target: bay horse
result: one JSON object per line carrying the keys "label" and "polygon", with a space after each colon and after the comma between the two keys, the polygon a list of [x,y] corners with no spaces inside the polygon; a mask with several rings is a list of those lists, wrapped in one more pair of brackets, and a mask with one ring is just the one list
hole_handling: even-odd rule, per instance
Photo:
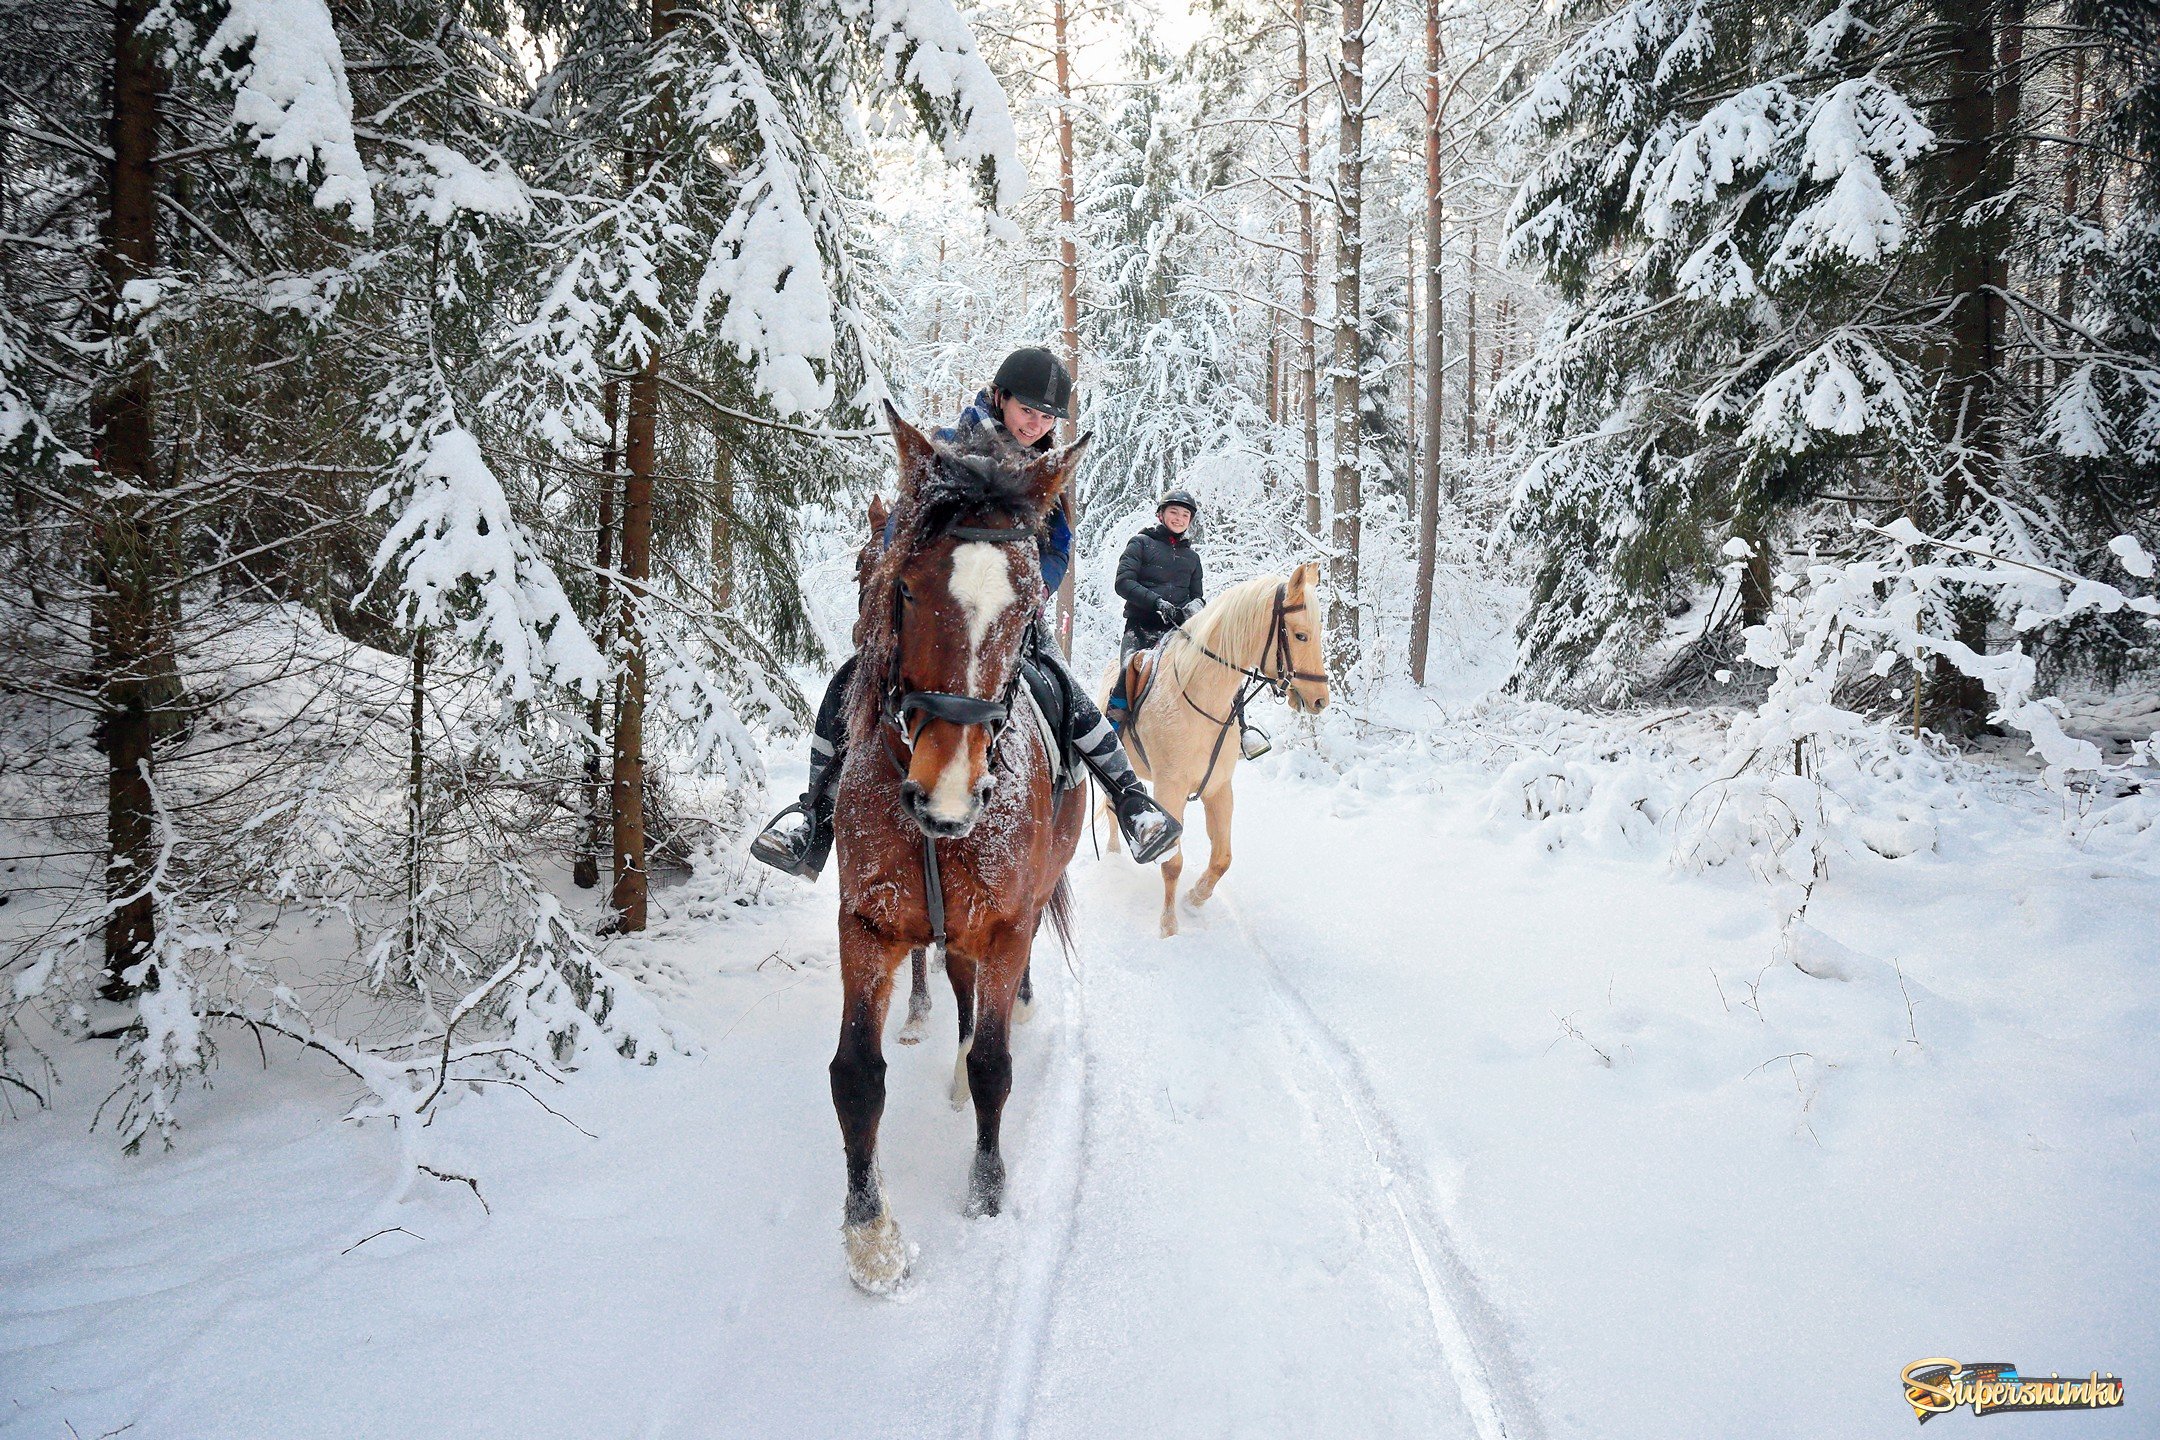
{"label": "bay horse", "polygon": [[998,1130],[1011,1085],[1010,1024],[1037,930],[1045,916],[1067,940],[1070,898],[1063,879],[1085,821],[1084,787],[1056,790],[1049,756],[1031,723],[1007,724],[1020,697],[1027,630],[1044,594],[1035,535],[1088,445],[1088,437],[1046,456],[988,435],[952,445],[929,441],[886,405],[900,471],[892,539],[865,577],[859,657],[848,699],[849,743],[835,801],[843,1019],[829,1077],[848,1169],[843,1231],[849,1278],[866,1293],[891,1295],[906,1277],[910,1256],[883,1192],[875,1154],[886,1089],[882,1036],[897,969],[910,953],[941,943],[958,1013],[959,1061],[976,1113],[977,1140],[964,1207],[969,1215],[998,1214],[1006,1181]]}
{"label": "bay horse", "polygon": [[[1287,577],[1265,573],[1231,586],[1151,651],[1136,653],[1125,662],[1126,693],[1133,707],[1121,733],[1137,773],[1149,781],[1155,798],[1181,823],[1189,799],[1201,800],[1211,850],[1208,867],[1186,897],[1196,908],[1207,901],[1231,863],[1232,777],[1241,755],[1239,728],[1245,703],[1262,689],[1282,695],[1294,712],[1318,713],[1329,703],[1330,689],[1314,595],[1320,567],[1308,561]],[[1164,896],[1159,932],[1166,937],[1177,934],[1176,897],[1183,864],[1182,845],[1161,862]],[[1103,704],[1120,668],[1113,667],[1103,685]],[[1115,852],[1119,840],[1113,825],[1108,846]]]}

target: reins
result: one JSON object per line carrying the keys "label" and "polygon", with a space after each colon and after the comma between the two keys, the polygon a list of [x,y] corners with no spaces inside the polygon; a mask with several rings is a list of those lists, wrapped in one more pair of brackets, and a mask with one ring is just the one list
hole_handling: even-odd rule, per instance
{"label": "reins", "polygon": [[[1226,717],[1218,719],[1199,706],[1181,686],[1180,696],[1188,706],[1218,728],[1206,769],[1191,798],[1204,792],[1217,764],[1232,723],[1243,729],[1246,704],[1264,690],[1286,699],[1293,681],[1325,683],[1327,677],[1297,670],[1291,657],[1287,615],[1307,609],[1306,603],[1287,604],[1287,584],[1278,584],[1274,597],[1270,633],[1257,666],[1242,665],[1219,654],[1189,634],[1182,626],[1171,633],[1199,650],[1207,658],[1243,676]],[[1276,662],[1275,674],[1266,673],[1270,661]],[[1151,676],[1147,690],[1152,690],[1155,677]],[[1137,706],[1133,728],[1137,729]]]}

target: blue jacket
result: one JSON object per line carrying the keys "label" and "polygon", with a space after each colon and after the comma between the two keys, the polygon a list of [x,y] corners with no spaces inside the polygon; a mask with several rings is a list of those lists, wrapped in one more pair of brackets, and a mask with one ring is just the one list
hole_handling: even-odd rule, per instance
{"label": "blue jacket", "polygon": [[[1055,593],[1069,567],[1072,542],[1072,532],[1065,500],[1061,495],[1038,539],[1040,563],[1046,591]],[[985,388],[964,408],[954,425],[941,428],[934,433],[937,440],[948,443],[956,442],[987,425],[1003,432],[990,393]],[[895,519],[888,517],[882,543],[889,545],[894,535]],[[1047,432],[1035,448],[1048,451],[1055,442]]]}

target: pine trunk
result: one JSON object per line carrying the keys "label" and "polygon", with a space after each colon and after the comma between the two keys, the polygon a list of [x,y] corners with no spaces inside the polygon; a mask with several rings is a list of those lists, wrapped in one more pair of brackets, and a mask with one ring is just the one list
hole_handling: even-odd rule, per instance
{"label": "pine trunk", "polygon": [[[1946,37],[1953,70],[1943,127],[1945,281],[1955,307],[1950,316],[1946,374],[1936,421],[1937,432],[1956,457],[1936,493],[1923,499],[1917,520],[1923,529],[1954,530],[1969,513],[1976,489],[1992,487],[2000,464],[2005,261],[2008,142],[1997,126],[2016,117],[2015,77],[2002,77],[2007,93],[1998,96],[1997,37],[1992,6],[1976,5],[1957,13]],[[1974,729],[1989,708],[1984,686],[1941,660],[1927,688],[1937,723],[1948,728]],[[1955,601],[1957,639],[1982,652],[1992,611],[1984,595],[1973,594]]]}
{"label": "pine trunk", "polygon": [[1442,260],[1443,234],[1442,175],[1439,131],[1441,46],[1439,0],[1427,0],[1425,13],[1427,75],[1424,107],[1426,291],[1423,315],[1426,381],[1424,431],[1426,438],[1417,480],[1418,544],[1409,643],[1411,675],[1415,683],[1425,683],[1436,565],[1438,509],[1440,497],[1440,446],[1443,422],[1442,399],[1444,369]]}
{"label": "pine trunk", "polygon": [[1474,226],[1469,233],[1466,272],[1465,317],[1465,367],[1464,448],[1466,457],[1474,454],[1477,447],[1478,417],[1477,270],[1478,236]]}
{"label": "pine trunk", "polygon": [[618,617],[623,672],[616,722],[611,791],[613,878],[611,901],[617,931],[636,933],[646,928],[648,888],[644,793],[643,718],[647,677],[641,610],[650,573],[653,473],[655,469],[659,358],[655,351],[630,379],[626,444],[627,472],[622,506],[619,573],[624,586]]}
{"label": "pine trunk", "polygon": [[1319,474],[1316,317],[1317,313],[1317,245],[1313,201],[1315,178],[1312,164],[1308,24],[1305,0],[1295,0],[1293,9],[1296,38],[1296,73],[1298,116],[1298,209],[1300,233],[1300,296],[1299,395],[1304,484],[1306,529],[1316,539],[1321,533],[1321,500]]}
{"label": "pine trunk", "polygon": [[[1055,0],[1055,64],[1060,104],[1057,129],[1060,169],[1060,279],[1065,360],[1075,384],[1075,411],[1077,403],[1079,333],[1077,299],[1077,259],[1074,238],[1076,196],[1075,189],[1074,144],[1070,112],[1072,98],[1066,0]],[[1059,586],[1056,626],[1060,645],[1068,660],[1072,654],[1074,619],[1074,573],[1077,567],[1080,509],[1077,495],[1067,494],[1066,503],[1073,532],[1074,553]],[[1077,417],[1063,422],[1064,440],[1069,444],[1077,437]]]}
{"label": "pine trunk", "polygon": [[[100,501],[96,537],[99,582],[91,622],[101,691],[99,739],[106,756],[108,852],[103,991],[111,999],[125,999],[142,986],[124,977],[155,948],[156,918],[152,885],[158,850],[151,770],[159,725],[176,717],[179,696],[159,586],[165,575],[163,542],[150,509],[159,486],[156,470],[153,379],[147,356],[114,333],[114,371],[91,401],[100,468],[122,492]],[[123,287],[157,267],[155,152],[165,78],[157,62],[158,41],[143,34],[146,0],[121,0],[114,10],[107,171],[108,190],[101,256],[109,330],[115,330]]]}
{"label": "pine trunk", "polygon": [[1346,670],[1356,659],[1357,648],[1362,486],[1361,456],[1362,245],[1364,0],[1342,0],[1338,88],[1341,104],[1337,185],[1337,254],[1333,370],[1333,432],[1335,468],[1329,631],[1339,664]]}
{"label": "pine trunk", "polygon": [[[598,486],[595,558],[596,580],[596,632],[602,655],[610,654],[614,588],[608,574],[613,562],[619,458],[619,380],[609,379],[602,389],[608,429]],[[597,886],[600,855],[608,848],[610,824],[609,786],[601,780],[605,690],[598,690],[588,702],[588,725],[593,738],[586,759],[587,809],[586,835],[573,863],[573,884],[589,890]]]}
{"label": "pine trunk", "polygon": [[425,882],[425,693],[428,652],[428,633],[424,626],[414,632],[410,662],[407,799],[408,841],[406,864],[406,923],[404,935],[404,954],[408,977],[418,968],[421,939],[420,904]]}
{"label": "pine trunk", "polygon": [[733,555],[733,527],[734,495],[732,452],[726,447],[723,437],[716,430],[713,472],[713,507],[709,529],[710,563],[713,571],[712,598],[716,610],[723,611],[732,606],[734,578]]}
{"label": "pine trunk", "polygon": [[[646,928],[649,891],[643,724],[647,677],[642,614],[650,572],[653,479],[656,466],[660,354],[657,338],[629,382],[625,443],[626,475],[622,502],[619,573],[622,583],[618,612],[623,662],[618,698],[610,795],[613,877],[610,899],[615,931],[637,934]],[[653,0],[650,24],[654,43],[664,40],[672,27],[671,0]],[[672,96],[664,91],[655,102],[663,127],[672,123]]]}

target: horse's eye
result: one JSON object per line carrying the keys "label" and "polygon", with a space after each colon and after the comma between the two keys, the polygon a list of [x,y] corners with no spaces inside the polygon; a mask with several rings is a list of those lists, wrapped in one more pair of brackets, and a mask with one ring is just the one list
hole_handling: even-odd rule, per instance
{"label": "horse's eye", "polygon": [[1295,634],[1295,639],[1301,643],[1307,642],[1310,638],[1308,632],[1298,631]]}

